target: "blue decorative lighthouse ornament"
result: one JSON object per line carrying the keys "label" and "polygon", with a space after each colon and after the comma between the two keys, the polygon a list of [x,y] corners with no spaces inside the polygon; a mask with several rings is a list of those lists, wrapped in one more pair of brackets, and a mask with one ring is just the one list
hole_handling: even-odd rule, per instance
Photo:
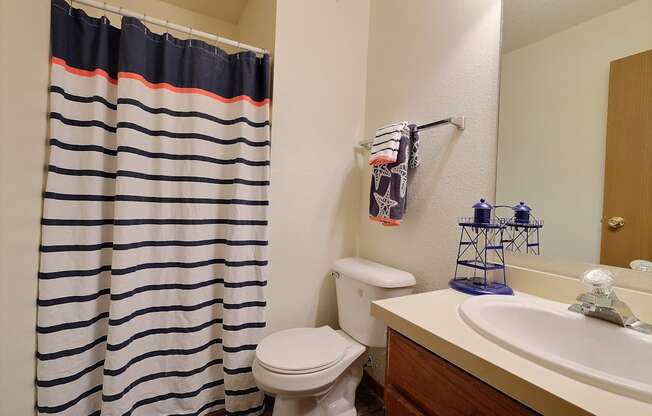
{"label": "blue decorative lighthouse ornament", "polygon": [[523,202],[518,203],[520,204],[515,205],[512,209],[514,213],[514,222],[521,224],[530,224],[530,218],[531,208]]}
{"label": "blue decorative lighthouse ornament", "polygon": [[521,252],[536,255],[540,255],[541,251],[540,240],[540,232],[543,226],[543,221],[535,218],[530,207],[523,202],[511,207],[513,214],[512,218],[507,219],[503,221],[507,227],[503,241],[506,250],[514,252]]}
{"label": "blue decorative lighthouse ornament", "polygon": [[474,213],[473,217],[460,218],[458,223],[461,228],[461,232],[454,278],[449,281],[449,286],[454,289],[472,295],[497,294],[512,295],[513,291],[506,283],[503,240],[503,233],[506,227],[504,221],[495,220],[492,216],[492,206],[483,199],[472,206]]}
{"label": "blue decorative lighthouse ornament", "polygon": [[480,202],[473,205],[474,215],[474,223],[483,224],[487,224],[491,222],[491,212],[493,208],[491,205],[485,202],[485,199],[480,199]]}

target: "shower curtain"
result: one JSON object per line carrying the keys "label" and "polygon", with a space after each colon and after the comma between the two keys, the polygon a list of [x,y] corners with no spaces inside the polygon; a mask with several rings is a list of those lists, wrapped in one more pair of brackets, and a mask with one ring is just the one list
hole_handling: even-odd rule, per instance
{"label": "shower curtain", "polygon": [[250,370],[256,346],[264,331],[268,197],[270,142],[269,56],[257,57],[249,51],[230,55],[217,47],[195,39],[183,40],[150,32],[139,20],[124,17],[121,30],[111,26],[106,18],[94,19],[62,0],[52,1],[52,46],[50,100],[49,162],[44,200],[38,301],[37,408],[40,415],[204,415],[226,407],[226,415],[262,414],[262,394],[256,387]]}

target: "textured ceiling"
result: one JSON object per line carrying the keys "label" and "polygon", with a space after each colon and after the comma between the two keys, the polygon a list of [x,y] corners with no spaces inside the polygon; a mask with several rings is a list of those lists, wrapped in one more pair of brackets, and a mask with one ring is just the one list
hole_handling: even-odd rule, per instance
{"label": "textured ceiling", "polygon": [[226,21],[235,24],[237,24],[248,0],[161,0],[164,2],[201,14]]}
{"label": "textured ceiling", "polygon": [[503,7],[503,54],[543,39],[551,35],[631,3],[637,0],[504,0]]}

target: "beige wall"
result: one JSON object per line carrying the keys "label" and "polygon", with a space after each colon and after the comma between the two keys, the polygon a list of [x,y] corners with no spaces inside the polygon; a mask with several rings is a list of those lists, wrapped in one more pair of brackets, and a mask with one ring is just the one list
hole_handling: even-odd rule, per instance
{"label": "beige wall", "polygon": [[[471,205],[483,196],[493,201],[494,192],[501,0],[469,0],[447,1],[413,0],[407,8],[403,2],[391,0],[373,0],[371,7],[366,116],[366,137],[371,137],[376,127],[395,121],[405,120],[423,123],[454,115],[467,116],[467,129],[460,133],[450,125],[423,131],[421,135],[421,166],[412,171],[408,191],[408,213],[400,228],[387,228],[367,220],[370,179],[370,170],[365,168],[361,187],[360,228],[360,253],[363,257],[409,271],[417,277],[417,291],[443,288],[453,275],[459,232],[456,222],[458,216],[469,215]],[[372,375],[382,383],[383,358],[377,351]]]}
{"label": "beige wall", "polygon": [[354,158],[354,144],[363,134],[369,0],[348,1],[328,0],[317,1],[279,0],[277,7],[272,139],[271,236],[271,273],[268,290],[268,312],[269,332],[291,327],[337,324],[334,282],[327,276],[334,259],[355,254],[358,204],[359,175]]}
{"label": "beige wall", "polygon": [[248,0],[236,27],[236,31],[233,38],[238,41],[262,48],[274,53],[275,46],[276,0]]}
{"label": "beige wall", "polygon": [[599,263],[608,89],[610,61],[652,48],[652,0],[639,1],[556,34],[543,40],[502,56],[497,193],[498,200],[507,203],[526,201],[534,210],[534,214],[546,221],[542,237],[542,252],[547,256],[568,258],[595,263]]}
{"label": "beige wall", "polygon": [[466,116],[467,126],[463,133],[450,126],[438,127],[421,132],[420,167],[410,172],[408,212],[402,225],[397,228],[388,228],[367,220],[370,179],[370,169],[365,167],[361,196],[360,254],[364,256],[412,272],[417,277],[418,291],[444,287],[452,276],[459,237],[457,217],[471,214],[471,207],[481,196],[493,200],[494,192],[500,23],[500,0],[467,0],[452,2],[421,0],[412,2],[410,8],[391,0],[374,0],[371,5],[366,117],[366,137],[371,137],[376,127],[395,121],[405,120],[419,124],[451,116]]}
{"label": "beige wall", "polygon": [[47,105],[49,30],[49,6],[47,2],[33,0],[26,1],[0,0],[0,378],[0,416],[20,416],[33,414],[34,402],[35,340],[38,249],[40,234],[41,196],[43,184],[47,129]]}

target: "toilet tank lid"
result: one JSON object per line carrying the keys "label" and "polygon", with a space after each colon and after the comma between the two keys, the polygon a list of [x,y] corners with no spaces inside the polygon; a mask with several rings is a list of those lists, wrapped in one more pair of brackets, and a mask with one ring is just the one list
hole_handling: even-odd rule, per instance
{"label": "toilet tank lid", "polygon": [[362,282],[371,286],[386,288],[394,288],[414,286],[416,282],[415,278],[411,273],[378,263],[357,257],[350,257],[337,260],[334,264],[333,269],[340,274]]}

